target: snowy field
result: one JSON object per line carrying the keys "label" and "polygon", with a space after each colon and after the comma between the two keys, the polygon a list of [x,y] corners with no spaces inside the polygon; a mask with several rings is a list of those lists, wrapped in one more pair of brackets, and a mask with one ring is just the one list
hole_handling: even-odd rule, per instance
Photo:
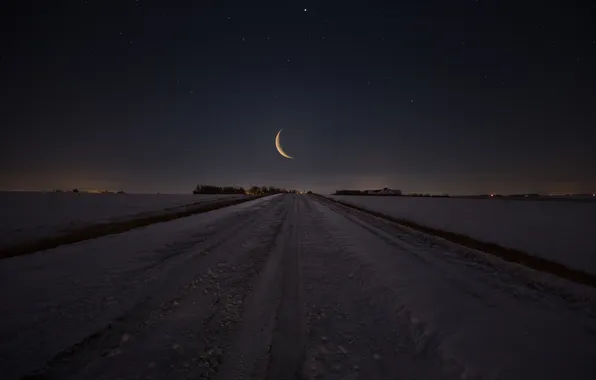
{"label": "snowy field", "polygon": [[564,380],[593,380],[596,368],[596,289],[577,284],[450,243],[405,229],[391,228],[391,223],[320,198],[300,195],[276,195],[192,216],[0,261],[0,372],[3,379],[301,379]]}
{"label": "snowy field", "polygon": [[146,216],[180,210],[186,206],[212,201],[217,199],[238,197],[243,195],[191,195],[118,194],[54,193],[28,192],[0,192],[0,249],[6,247],[23,242],[52,236],[90,225],[109,222],[129,220],[141,216]]}
{"label": "snowy field", "polygon": [[430,227],[469,236],[478,240],[520,250],[558,262],[570,267],[596,274],[596,202],[536,201],[525,200],[521,201],[490,199],[433,198],[355,196],[328,196],[333,199],[349,203],[394,217],[407,220]]}

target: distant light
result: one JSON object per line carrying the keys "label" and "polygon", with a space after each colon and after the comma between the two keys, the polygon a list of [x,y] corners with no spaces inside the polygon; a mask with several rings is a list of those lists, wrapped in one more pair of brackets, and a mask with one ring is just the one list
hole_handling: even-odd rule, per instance
{"label": "distant light", "polygon": [[490,194],[490,197],[494,197],[494,194]]}
{"label": "distant light", "polygon": [[307,9],[305,7],[304,12],[307,12]]}

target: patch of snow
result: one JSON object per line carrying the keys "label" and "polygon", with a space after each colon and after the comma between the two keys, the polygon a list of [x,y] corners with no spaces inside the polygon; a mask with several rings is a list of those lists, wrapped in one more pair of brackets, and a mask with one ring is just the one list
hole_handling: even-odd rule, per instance
{"label": "patch of snow", "polygon": [[0,249],[5,247],[35,239],[49,237],[83,227],[103,223],[128,220],[137,217],[175,211],[189,205],[199,202],[207,202],[223,198],[241,197],[243,195],[198,195],[116,194],[58,193],[24,192],[0,192]]}
{"label": "patch of snow", "polygon": [[469,236],[478,240],[520,250],[582,270],[596,274],[596,203],[587,202],[537,201],[526,200],[520,201],[489,199],[395,197],[355,196],[329,196],[330,198],[430,227]]}

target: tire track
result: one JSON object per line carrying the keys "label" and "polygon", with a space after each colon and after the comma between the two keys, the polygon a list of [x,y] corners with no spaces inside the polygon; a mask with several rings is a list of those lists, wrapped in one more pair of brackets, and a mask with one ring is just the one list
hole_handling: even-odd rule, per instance
{"label": "tire track", "polygon": [[305,329],[300,270],[300,248],[298,237],[300,226],[300,196],[286,196],[287,217],[278,235],[268,260],[263,270],[255,280],[254,291],[249,299],[238,332],[223,361],[222,370],[216,378],[223,380],[258,379],[292,379],[299,375],[302,362],[306,336]]}
{"label": "tire track", "polygon": [[301,224],[300,209],[301,198],[293,197],[294,202],[289,224],[284,232],[283,263],[282,291],[271,349],[271,358],[266,380],[288,380],[295,379],[299,376],[304,354],[306,339],[306,329],[304,317],[300,264],[300,251],[299,236]]}

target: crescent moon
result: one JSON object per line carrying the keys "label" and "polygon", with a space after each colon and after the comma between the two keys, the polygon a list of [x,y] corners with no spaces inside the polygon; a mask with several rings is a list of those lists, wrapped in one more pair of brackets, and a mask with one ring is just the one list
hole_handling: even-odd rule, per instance
{"label": "crescent moon", "polygon": [[283,129],[280,129],[276,136],[275,140],[275,144],[278,151],[283,157],[290,159],[294,158],[290,156],[283,150],[283,149],[280,142],[280,135]]}

